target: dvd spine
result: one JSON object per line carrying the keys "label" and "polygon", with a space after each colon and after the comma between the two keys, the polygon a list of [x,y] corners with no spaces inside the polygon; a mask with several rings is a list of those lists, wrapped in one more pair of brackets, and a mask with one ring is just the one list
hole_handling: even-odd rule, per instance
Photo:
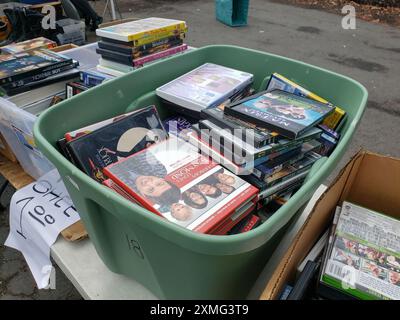
{"label": "dvd spine", "polygon": [[284,176],[280,178],[276,179],[269,183],[267,183],[266,187],[269,188],[274,186],[280,183],[282,183],[297,175],[298,175],[306,171],[310,170],[312,164],[307,165],[295,171]]}
{"label": "dvd spine", "polygon": [[134,53],[143,52],[145,52],[149,50],[160,46],[167,45],[174,43],[184,42],[183,41],[184,37],[184,33],[183,33],[178,36],[174,36],[163,38],[159,40],[137,47],[134,47],[133,50]]}
{"label": "dvd spine", "polygon": [[1,79],[1,85],[7,85],[11,83],[16,83],[20,81],[24,81],[26,79],[36,78],[37,79],[30,81],[34,81],[44,79],[39,77],[43,74],[47,74],[52,71],[58,69],[64,68],[69,66],[68,70],[69,69],[71,69],[74,64],[71,58],[70,60],[58,62],[50,66],[46,66],[35,69],[28,72],[21,73],[16,75]]}
{"label": "dvd spine", "polygon": [[274,159],[270,160],[271,164],[265,163],[261,165],[254,168],[253,173],[258,179],[265,181],[269,177],[274,174],[280,171],[284,167],[292,164],[300,160],[304,157],[304,153],[297,154],[301,148],[296,148],[280,156],[285,158],[279,161],[279,162]]}
{"label": "dvd spine", "polygon": [[[275,141],[272,136],[263,136],[258,133],[255,129],[249,127],[241,126],[232,119],[227,119],[225,120],[221,118],[214,116],[210,111],[209,113],[207,109],[201,112],[207,117],[206,119],[212,122],[221,128],[230,130],[231,132],[235,132],[235,130],[241,130],[241,137],[243,141],[246,141],[246,138],[248,138],[248,130],[247,129],[252,130],[251,138],[254,138],[254,147],[259,148],[263,147]],[[206,125],[201,119],[199,125],[201,129],[206,129],[211,130],[211,128]]]}
{"label": "dvd spine", "polygon": [[181,39],[178,40],[150,48],[145,50],[139,51],[133,53],[133,58],[136,59],[140,58],[166,50],[179,46],[183,44],[183,40]]}
{"label": "dvd spine", "polygon": [[171,48],[164,51],[162,51],[140,58],[133,60],[133,65],[136,66],[141,66],[147,63],[157,60],[182,52],[186,50],[187,50],[188,45],[184,44],[183,45]]}
{"label": "dvd spine", "polygon": [[129,37],[128,40],[129,42],[133,42],[134,46],[142,46],[142,45],[151,43],[168,37],[175,36],[182,33],[186,33],[188,29],[185,23],[182,23],[182,24],[164,28],[154,30],[150,33],[147,33],[137,34],[133,37]]}
{"label": "dvd spine", "polygon": [[16,89],[30,84],[36,81],[39,81],[48,78],[48,77],[56,75],[69,70],[77,66],[76,64],[71,64],[73,65],[68,65],[50,70],[48,71],[42,72],[35,75],[29,76],[20,80],[3,85],[3,87],[6,91],[9,90]]}
{"label": "dvd spine", "polygon": [[274,131],[279,133],[284,136],[290,139],[296,139],[300,134],[301,136],[301,132],[297,133],[297,134],[293,132],[279,127],[265,122],[256,118],[235,110],[236,109],[229,107],[231,108],[225,108],[224,111],[225,114],[238,118],[247,122],[249,122],[253,123],[258,126],[265,128],[268,130]]}

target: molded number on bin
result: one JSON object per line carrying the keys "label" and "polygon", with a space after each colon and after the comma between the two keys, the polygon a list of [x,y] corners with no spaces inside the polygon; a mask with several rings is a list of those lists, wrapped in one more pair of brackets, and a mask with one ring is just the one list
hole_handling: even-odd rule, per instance
{"label": "molded number on bin", "polygon": [[144,255],[142,250],[138,241],[131,239],[130,240],[127,234],[126,237],[128,244],[129,250],[134,250],[137,255],[142,259],[144,259]]}

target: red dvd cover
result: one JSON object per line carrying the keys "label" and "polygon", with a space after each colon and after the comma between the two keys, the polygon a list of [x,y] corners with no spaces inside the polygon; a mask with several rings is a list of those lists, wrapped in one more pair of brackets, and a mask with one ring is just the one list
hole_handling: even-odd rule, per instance
{"label": "red dvd cover", "polygon": [[217,227],[224,223],[242,207],[253,199],[258,193],[258,189],[206,157],[202,156],[194,146],[176,137],[171,137],[167,140],[159,143],[108,166],[104,170],[104,174],[135,198],[142,206],[176,224],[199,233],[210,233]]}

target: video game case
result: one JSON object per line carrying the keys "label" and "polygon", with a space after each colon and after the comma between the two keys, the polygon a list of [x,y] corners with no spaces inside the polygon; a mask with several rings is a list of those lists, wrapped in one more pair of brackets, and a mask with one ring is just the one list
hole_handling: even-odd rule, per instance
{"label": "video game case", "polygon": [[55,69],[61,68],[73,64],[73,60],[70,58],[48,50],[41,49],[13,55],[2,55],[0,58],[0,70],[2,75],[0,79],[0,85],[16,82],[39,74],[43,74]]}
{"label": "video game case", "polygon": [[284,91],[276,89],[268,92],[261,92],[230,105],[223,110],[225,114],[244,120],[278,133],[290,139],[296,139],[321,121],[335,110],[332,106],[325,104]]}
{"label": "video game case", "polygon": [[349,202],[344,200],[334,233],[332,244],[320,281],[341,291],[363,300],[400,300],[400,240],[399,236],[400,226],[400,221],[395,218]]}
{"label": "video game case", "polygon": [[41,72],[16,81],[12,82],[2,85],[3,89],[7,91],[17,90],[21,87],[25,87],[50,77],[61,74],[66,71],[68,71],[72,69],[77,67],[80,63],[76,61],[73,61],[72,64],[65,65],[61,67],[52,69],[50,70]]}
{"label": "video game case", "polygon": [[76,95],[89,89],[91,88],[87,86],[84,83],[80,82],[69,82],[67,83],[66,84],[66,97],[67,99],[72,97]]}
{"label": "video game case", "polygon": [[162,124],[155,106],[150,106],[134,112],[127,116],[114,118],[115,121],[90,132],[68,142],[68,146],[75,161],[83,171],[96,180],[100,182],[104,181],[103,168],[112,164],[152,145],[168,138],[168,134],[165,130]]}

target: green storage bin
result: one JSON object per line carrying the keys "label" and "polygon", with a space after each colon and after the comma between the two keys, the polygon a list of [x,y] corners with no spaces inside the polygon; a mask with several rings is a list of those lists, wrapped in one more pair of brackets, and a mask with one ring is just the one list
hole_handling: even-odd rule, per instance
{"label": "green storage bin", "polygon": [[[208,299],[221,298],[245,298],[285,231],[288,224],[296,218],[296,214],[308,201],[316,189],[333,170],[343,155],[363,114],[367,99],[367,91],[361,84],[347,77],[301,62],[268,53],[232,46],[214,45],[205,47],[164,60],[105,83],[58,104],[41,115],[35,125],[34,134],[38,147],[58,169],[75,204],[98,254],[111,271],[125,275],[138,281],[160,298]],[[278,72],[299,83],[345,109],[348,115],[342,130],[343,135],[339,144],[329,158],[322,158],[315,164],[301,189],[265,223],[251,232],[229,236],[215,236],[194,233],[167,221],[141,207],[131,203],[111,190],[94,181],[68,161],[56,148],[56,142],[66,132],[151,104],[157,105],[161,118],[171,115],[153,91],[158,87],[206,62],[210,62],[245,71],[254,74],[255,88],[263,89],[271,73]]]}

